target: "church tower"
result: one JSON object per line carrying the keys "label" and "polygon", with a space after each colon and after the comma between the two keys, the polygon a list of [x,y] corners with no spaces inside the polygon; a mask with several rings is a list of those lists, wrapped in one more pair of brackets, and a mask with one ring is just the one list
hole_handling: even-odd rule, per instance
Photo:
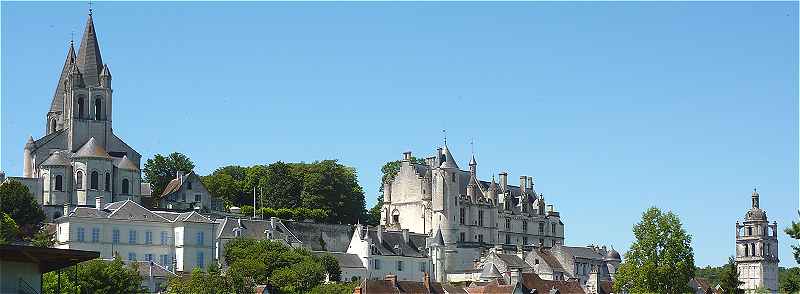
{"label": "church tower", "polygon": [[778,255],[777,222],[769,224],[766,212],[759,207],[759,194],[755,189],[751,195],[752,207],[747,212],[743,223],[736,222],[736,263],[739,274],[739,279],[744,283],[741,288],[747,290],[753,290],[761,288],[765,288],[774,293],[778,291]]}

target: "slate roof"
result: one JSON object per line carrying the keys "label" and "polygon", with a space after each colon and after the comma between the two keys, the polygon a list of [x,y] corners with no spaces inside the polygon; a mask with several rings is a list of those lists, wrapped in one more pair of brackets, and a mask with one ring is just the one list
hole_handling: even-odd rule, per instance
{"label": "slate roof", "polygon": [[581,258],[599,260],[603,260],[603,255],[600,254],[592,249],[588,247],[578,247],[566,246],[562,246],[566,251],[570,252],[573,256],[577,258]]}
{"label": "slate roof", "polygon": [[485,266],[483,271],[480,277],[483,279],[499,278],[503,276],[502,275],[497,268],[493,263],[492,263]]}
{"label": "slate roof", "polygon": [[251,238],[261,240],[266,239],[266,232],[271,228],[273,232],[273,240],[283,240],[289,243],[304,243],[299,239],[287,228],[283,225],[281,220],[278,219],[274,228],[269,220],[255,220],[231,218],[226,218],[222,220],[219,232],[217,237],[231,239],[236,237],[235,232],[236,230],[240,230],[240,237]]}
{"label": "slate roof", "polygon": [[151,211],[130,200],[126,200],[107,204],[101,209],[90,207],[82,206],[74,208],[69,214],[56,219],[57,223],[68,221],[69,217],[92,218],[103,218],[133,221],[166,222],[194,222],[211,223],[211,220],[193,211],[185,213],[177,213],[158,211]]}
{"label": "slate roof", "polygon": [[444,158],[444,159],[440,166],[442,168],[448,168],[457,169],[459,168],[448,148],[446,144],[442,150]]}
{"label": "slate roof", "polygon": [[105,158],[110,159],[111,157],[104,148],[97,143],[94,137],[92,137],[75,153],[74,157],[78,157],[101,158]]}
{"label": "slate roof", "polygon": [[67,157],[69,156],[66,151],[57,151],[52,154],[43,162],[42,162],[41,166],[70,166],[71,164],[70,159]]}
{"label": "slate roof", "polygon": [[506,284],[499,279],[494,279],[494,280],[484,284],[480,285],[474,283],[466,288],[466,293],[473,294],[507,294],[513,293],[515,286]]}
{"label": "slate roof", "polygon": [[552,255],[550,251],[545,249],[544,249],[537,252],[538,254],[542,259],[542,261],[546,263],[553,271],[557,271],[564,272],[565,270],[556,257]]}
{"label": "slate roof", "polygon": [[[190,177],[193,177],[198,176],[193,172],[195,171],[190,171],[190,172],[184,175],[182,179],[178,178],[172,179],[166,186],[164,190],[160,196],[162,198],[170,194],[180,190],[183,185],[184,184],[188,181]],[[199,180],[198,183],[202,185],[202,184]]]}
{"label": "slate roof", "polygon": [[137,171],[139,170],[137,166],[131,161],[128,158],[125,154],[122,158],[114,160],[114,165],[118,167],[120,169],[133,171]]}
{"label": "slate roof", "polygon": [[537,293],[550,293],[551,289],[556,289],[563,293],[576,294],[585,293],[578,280],[565,281],[556,281],[544,280],[534,273],[523,273],[520,280],[525,288],[531,290],[536,289]]}
{"label": "slate roof", "polygon": [[420,257],[425,257],[425,243],[427,235],[408,233],[410,242],[406,243],[403,238],[401,231],[384,231],[382,234],[382,243],[378,245],[378,237],[375,229],[370,228],[368,231],[369,238],[373,240],[374,249],[372,253],[380,255],[389,256],[393,255],[397,256]]}
{"label": "slate roof", "polygon": [[[136,267],[141,277],[148,278],[151,272],[150,261],[123,261],[127,266],[133,263]],[[168,270],[160,265],[152,261],[152,273],[153,277],[162,277],[166,278],[175,277],[176,275],[172,272]],[[104,259],[104,261],[110,262],[110,259]]]}
{"label": "slate roof", "polygon": [[522,268],[526,268],[530,267],[525,261],[518,256],[513,254],[496,254],[497,257],[509,267],[513,269]]}
{"label": "slate roof", "polygon": [[364,280],[360,286],[364,294],[365,293],[413,293],[417,294],[430,293],[440,293],[444,294],[445,290],[442,284],[437,282],[430,282],[430,289],[426,288],[423,282],[407,281],[397,281],[397,285],[393,285],[389,280]]}
{"label": "slate roof", "polygon": [[355,268],[366,269],[358,255],[349,253],[337,252],[315,251],[314,254],[321,255],[326,254],[330,254],[335,257],[338,263],[341,268]]}

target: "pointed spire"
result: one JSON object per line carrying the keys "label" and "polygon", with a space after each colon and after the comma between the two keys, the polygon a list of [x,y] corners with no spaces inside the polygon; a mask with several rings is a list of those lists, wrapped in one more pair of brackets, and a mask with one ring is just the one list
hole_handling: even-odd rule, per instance
{"label": "pointed spire", "polygon": [[444,145],[442,152],[443,152],[444,160],[439,167],[444,168],[458,169],[458,167],[455,161],[446,144]]}
{"label": "pointed spire", "polygon": [[102,70],[103,63],[100,52],[99,45],[94,27],[92,14],[90,12],[77,56],[77,63],[80,67],[81,71],[84,75],[84,80],[88,86],[99,86],[99,75]]}
{"label": "pointed spire", "polygon": [[433,246],[444,246],[444,242],[440,226],[438,226],[435,234],[433,237],[430,245]]}
{"label": "pointed spire", "polygon": [[107,65],[108,64],[104,64],[103,68],[100,75],[102,77],[111,77],[110,71]]}
{"label": "pointed spire", "polygon": [[470,166],[474,166],[477,165],[477,164],[474,154],[473,154],[471,159],[469,163]]}
{"label": "pointed spire", "polygon": [[60,112],[64,110],[63,101],[64,85],[67,78],[72,67],[76,60],[76,56],[74,48],[74,43],[71,39],[70,44],[65,61],[63,66],[53,98],[51,104],[50,112]]}

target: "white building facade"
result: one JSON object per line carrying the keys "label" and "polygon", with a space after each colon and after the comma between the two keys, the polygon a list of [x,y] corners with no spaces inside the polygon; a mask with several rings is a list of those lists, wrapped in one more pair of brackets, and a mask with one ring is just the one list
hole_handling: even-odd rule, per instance
{"label": "white building facade", "polygon": [[101,258],[112,259],[115,255],[126,261],[152,261],[172,271],[190,271],[196,267],[204,269],[216,262],[214,255],[214,222],[196,212],[179,213],[148,210],[135,202],[129,200],[105,204],[97,197],[97,207],[82,207],[70,208],[65,205],[65,215],[54,220],[57,227],[55,248],[99,251]]}
{"label": "white building facade", "polygon": [[397,280],[408,281],[424,281],[425,272],[430,272],[432,267],[426,243],[428,239],[426,235],[412,233],[407,230],[397,231],[385,231],[380,225],[374,229],[358,224],[354,232],[347,253],[357,255],[363,265],[367,270],[365,279],[380,279],[388,275],[396,275]]}
{"label": "white building facade", "polygon": [[777,221],[769,225],[766,212],[759,207],[760,194],[754,190],[751,196],[752,208],[747,212],[743,223],[736,222],[736,256],[735,260],[739,274],[739,279],[744,283],[741,288],[747,290],[755,290],[761,288],[765,288],[774,293],[778,291],[778,235]]}

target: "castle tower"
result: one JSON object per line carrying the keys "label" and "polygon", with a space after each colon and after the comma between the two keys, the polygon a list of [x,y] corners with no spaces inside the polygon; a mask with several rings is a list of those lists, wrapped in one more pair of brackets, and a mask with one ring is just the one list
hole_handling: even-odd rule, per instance
{"label": "castle tower", "polygon": [[763,287],[776,294],[778,287],[778,255],[777,222],[769,224],[766,212],[759,207],[759,195],[755,188],[751,196],[752,206],[747,212],[743,223],[736,222],[736,263],[739,274],[739,279],[744,283],[741,288],[747,290],[754,290]]}

